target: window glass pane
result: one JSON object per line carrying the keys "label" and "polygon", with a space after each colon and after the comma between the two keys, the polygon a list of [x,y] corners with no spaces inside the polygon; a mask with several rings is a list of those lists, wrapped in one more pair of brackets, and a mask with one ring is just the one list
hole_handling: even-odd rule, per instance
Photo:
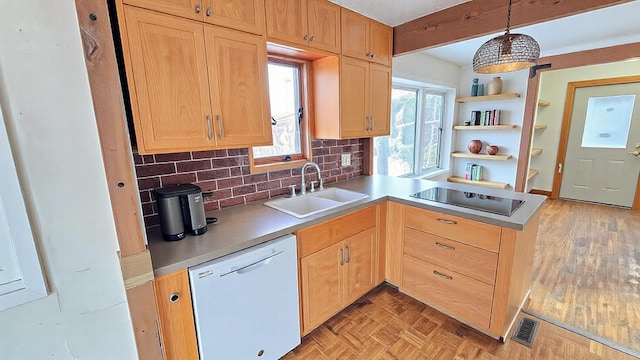
{"label": "window glass pane", "polygon": [[378,174],[397,176],[402,175],[414,173],[414,163],[415,155],[414,150],[416,138],[416,126],[418,95],[418,90],[410,90],[393,88],[391,96],[391,127],[390,136],[375,138],[374,147],[374,172]]}
{"label": "window glass pane", "polygon": [[441,130],[444,110],[444,94],[439,94],[427,93],[425,97],[423,132],[422,147],[423,154],[422,159],[422,170],[433,167],[438,166]]}
{"label": "window glass pane", "polygon": [[299,68],[297,66],[277,63],[269,63],[268,68],[270,103],[272,118],[272,125],[273,145],[269,146],[253,147],[254,157],[258,158],[274,156],[282,156],[298,154],[302,154],[301,139],[301,132],[298,112],[300,108]]}
{"label": "window glass pane", "polygon": [[582,147],[603,148],[625,148],[627,143],[635,99],[635,95],[622,95],[618,96],[596,97],[589,98],[585,121],[585,125],[582,140]]}

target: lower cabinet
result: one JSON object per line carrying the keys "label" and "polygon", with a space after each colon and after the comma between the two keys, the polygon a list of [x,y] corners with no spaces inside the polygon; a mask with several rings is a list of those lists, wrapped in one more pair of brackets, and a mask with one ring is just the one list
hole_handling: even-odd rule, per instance
{"label": "lower cabinet", "polygon": [[156,278],[154,282],[154,286],[159,323],[162,350],[165,360],[189,360],[198,359],[199,357],[195,326],[188,274],[186,269]]}
{"label": "lower cabinet", "polygon": [[402,237],[402,250],[395,260],[402,263],[400,290],[453,317],[497,339],[505,337],[529,293],[533,266],[533,258],[538,225],[538,214],[520,231],[515,230],[412,207],[406,205],[402,230],[396,233]]}
{"label": "lower cabinet", "polygon": [[377,207],[373,206],[299,231],[297,235],[300,278],[302,327],[302,333],[305,335],[376,286],[376,269],[378,265]]}

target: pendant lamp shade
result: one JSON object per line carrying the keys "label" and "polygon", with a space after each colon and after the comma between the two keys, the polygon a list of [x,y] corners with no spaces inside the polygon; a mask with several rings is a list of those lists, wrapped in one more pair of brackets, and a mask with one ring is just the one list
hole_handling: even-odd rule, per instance
{"label": "pendant lamp shade", "polygon": [[509,2],[507,25],[505,34],[494,38],[484,43],[476,52],[473,59],[473,70],[477,73],[500,73],[514,71],[531,67],[536,64],[540,54],[540,47],[536,40],[527,35],[521,34],[510,34],[510,27],[511,0]]}

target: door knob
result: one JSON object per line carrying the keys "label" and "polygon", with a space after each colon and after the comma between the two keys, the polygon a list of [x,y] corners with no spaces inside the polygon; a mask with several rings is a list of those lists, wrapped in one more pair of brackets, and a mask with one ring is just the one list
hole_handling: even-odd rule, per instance
{"label": "door knob", "polygon": [[636,151],[638,150],[632,152],[628,152],[628,154],[630,154],[636,157],[638,157],[640,155],[640,151]]}

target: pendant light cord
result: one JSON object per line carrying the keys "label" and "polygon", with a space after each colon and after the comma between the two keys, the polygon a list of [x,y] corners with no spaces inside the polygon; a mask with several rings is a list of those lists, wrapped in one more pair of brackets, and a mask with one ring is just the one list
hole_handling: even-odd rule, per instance
{"label": "pendant light cord", "polygon": [[509,34],[510,32],[510,18],[511,14],[512,0],[509,0],[508,10],[507,23],[506,30],[505,34]]}

